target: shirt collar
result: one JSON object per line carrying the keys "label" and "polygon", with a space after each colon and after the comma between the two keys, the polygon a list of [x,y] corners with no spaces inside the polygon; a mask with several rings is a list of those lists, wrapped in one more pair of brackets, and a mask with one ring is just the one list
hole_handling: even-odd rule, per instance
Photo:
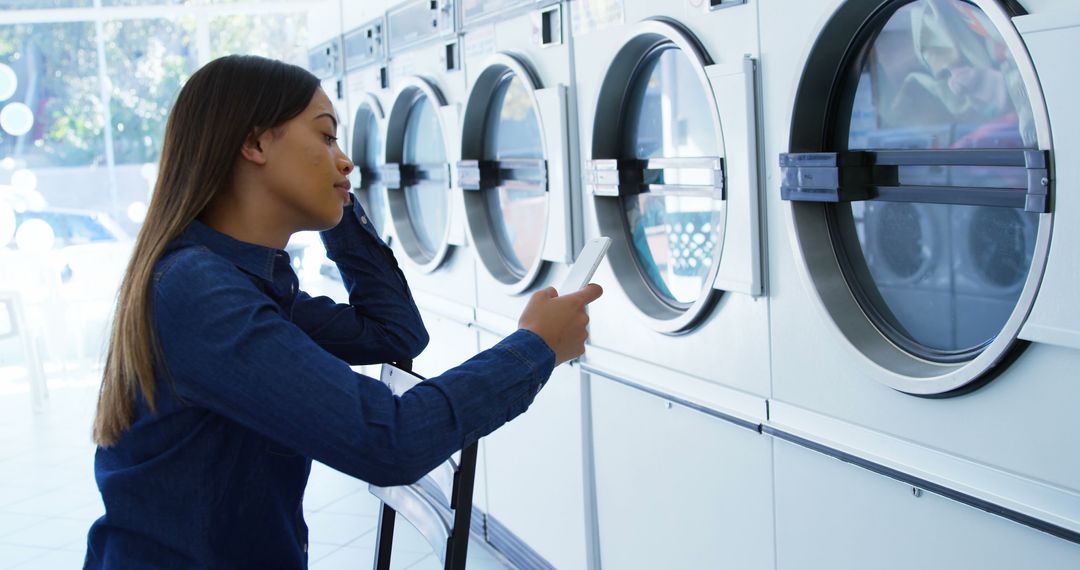
{"label": "shirt collar", "polygon": [[215,230],[198,220],[193,220],[181,237],[205,246],[216,254],[220,255],[238,267],[247,272],[270,282],[274,281],[274,261],[279,258],[288,263],[288,254],[284,251],[238,240]]}

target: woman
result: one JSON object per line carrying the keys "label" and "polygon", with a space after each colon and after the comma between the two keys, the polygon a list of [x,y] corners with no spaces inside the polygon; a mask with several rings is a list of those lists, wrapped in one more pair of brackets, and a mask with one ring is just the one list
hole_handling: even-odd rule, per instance
{"label": "woman", "polygon": [[[350,192],[347,177],[353,165],[336,144],[335,110],[314,76],[298,67],[248,55],[218,58],[194,74],[181,91],[169,119],[155,191],[120,292],[94,429],[98,449],[94,471],[107,511],[89,530],[87,568],[305,568],[307,539],[301,502],[312,459],[382,487],[413,482],[452,454],[524,411],[556,365],[581,354],[586,336],[584,306],[602,294],[597,285],[558,298],[551,288],[534,294],[519,321],[520,330],[460,366],[395,398],[380,382],[355,374],[348,366],[413,358],[427,345],[427,333],[390,249],[381,242]],[[320,229],[330,258],[337,263],[349,293],[348,306],[300,292],[283,248],[294,231]]]}

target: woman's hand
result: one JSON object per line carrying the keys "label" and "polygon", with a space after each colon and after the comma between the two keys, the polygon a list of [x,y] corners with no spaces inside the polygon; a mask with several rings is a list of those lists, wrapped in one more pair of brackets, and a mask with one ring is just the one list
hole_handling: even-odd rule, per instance
{"label": "woman's hand", "polygon": [[558,365],[581,355],[584,351],[584,343],[588,335],[586,329],[589,319],[585,311],[585,306],[600,297],[604,291],[598,284],[590,283],[579,291],[559,296],[552,286],[534,293],[520,316],[518,326],[539,335],[555,353],[555,364]]}

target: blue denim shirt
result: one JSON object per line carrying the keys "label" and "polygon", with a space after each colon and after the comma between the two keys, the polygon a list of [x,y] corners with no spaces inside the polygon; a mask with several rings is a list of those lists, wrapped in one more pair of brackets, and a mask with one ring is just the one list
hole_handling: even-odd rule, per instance
{"label": "blue denim shirt", "polygon": [[397,398],[381,382],[356,373],[349,366],[411,358],[422,350],[429,339],[406,283],[389,248],[380,241],[355,199],[341,224],[322,235],[329,257],[337,263],[349,293],[349,305],[300,292],[286,252],[234,240],[196,221],[169,248],[157,264],[152,285],[152,311],[163,358],[157,378],[155,414],[138,398],[134,422],[115,446],[96,450],[95,475],[107,512],[90,528],[85,568],[305,568],[308,533],[302,514],[302,499],[312,459],[380,487],[415,482],[456,451],[524,412],[553,370],[554,354],[542,339],[522,329],[455,368],[422,383]]}

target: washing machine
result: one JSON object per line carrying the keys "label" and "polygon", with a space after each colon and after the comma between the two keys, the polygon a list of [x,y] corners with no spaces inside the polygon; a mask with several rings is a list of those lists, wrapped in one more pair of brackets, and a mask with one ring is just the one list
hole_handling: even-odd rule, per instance
{"label": "washing machine", "polygon": [[[316,29],[333,34],[327,38],[322,38],[308,53],[308,69],[320,79],[322,89],[333,104],[337,124],[336,133],[340,147],[347,150],[348,123],[343,61],[344,55],[339,22],[321,16],[315,23],[323,24]],[[347,302],[348,296],[331,262],[327,260],[324,247],[316,231],[303,231],[293,234],[286,248],[300,283],[301,289],[313,296],[328,296],[340,302]]]}
{"label": "washing machine", "polygon": [[[382,177],[382,168],[385,162],[384,138],[385,134],[385,109],[390,96],[385,34],[385,18],[381,16],[360,23],[343,34],[342,41],[345,98],[344,105],[345,113],[340,117],[346,128],[346,134],[338,142],[353,161],[354,168],[350,175],[353,192],[360,201],[371,223],[381,238],[388,244],[392,242],[386,192]],[[369,376],[379,377],[380,365],[358,366],[361,372]],[[358,14],[353,13],[350,20],[358,21]]]}
{"label": "washing machine", "polygon": [[980,0],[823,0],[760,5],[765,116],[772,390],[764,432],[773,436],[777,567],[884,567],[1073,567],[1080,564],[1080,465],[1070,450],[1080,445],[1080,419],[1069,408],[1080,392],[1070,373],[1080,362],[1076,310],[1068,306],[1066,284],[1080,265],[1068,245],[1075,237],[1072,167],[1060,158],[1076,152],[1075,111],[1068,101],[1077,84],[1066,57],[1080,42],[1080,13],[1068,3]]}
{"label": "washing machine", "polygon": [[452,175],[459,155],[460,110],[465,92],[465,80],[461,62],[455,3],[447,1],[410,1],[389,8],[385,14],[391,95],[385,108],[386,118],[382,180],[385,186],[393,249],[430,333],[431,342],[413,365],[423,376],[433,376],[461,363],[477,352],[475,331],[469,326],[473,320],[476,294],[475,258],[467,246],[460,189]]}
{"label": "washing machine", "polygon": [[[461,155],[457,168],[464,201],[468,233],[477,262],[476,322],[482,350],[517,329],[517,319],[534,290],[559,284],[580,245],[581,230],[577,156],[569,14],[564,3],[532,0],[474,0],[461,2],[463,60],[469,93],[462,112]],[[577,365],[558,366],[528,412],[483,440],[486,468],[488,541],[522,567],[587,568],[590,528],[583,460],[582,386]],[[528,545],[527,556],[515,544]]]}
{"label": "washing machine", "polygon": [[392,241],[390,234],[391,227],[385,186],[382,179],[382,172],[385,161],[384,141],[386,118],[385,108],[389,103],[389,72],[386,55],[384,18],[380,17],[361,24],[343,36],[347,115],[350,132],[345,143],[354,166],[351,176],[354,190],[370,220],[382,239],[388,243]]}
{"label": "washing machine", "polygon": [[771,568],[773,563],[770,507],[771,440],[758,432],[770,393],[768,311],[763,267],[758,144],[758,2],[606,0],[570,3],[583,183],[582,197],[585,238],[605,234],[614,241],[594,280],[605,288],[605,296],[590,306],[590,336],[582,366],[590,419],[587,441],[595,505],[599,563],[612,568],[689,567]]}

